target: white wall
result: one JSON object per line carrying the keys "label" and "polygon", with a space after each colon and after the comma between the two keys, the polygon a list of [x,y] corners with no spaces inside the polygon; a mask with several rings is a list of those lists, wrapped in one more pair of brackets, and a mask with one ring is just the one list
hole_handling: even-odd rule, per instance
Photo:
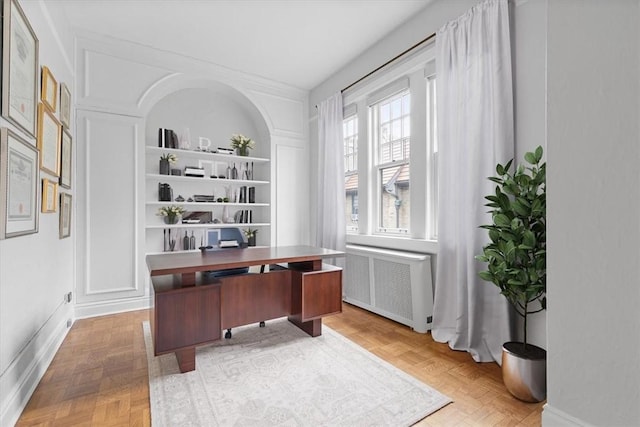
{"label": "white wall", "polygon": [[[521,158],[526,151],[530,151],[539,145],[545,146],[545,76],[546,0],[521,0],[510,3],[512,26],[512,59],[513,63],[516,149],[516,156]],[[310,105],[316,105],[334,93],[342,89],[403,51],[438,30],[441,26],[463,14],[479,1],[477,0],[460,0],[454,1],[436,0],[402,26],[394,31],[310,92]],[[529,340],[546,349],[546,313],[541,313],[530,317],[529,330]],[[432,245],[421,245],[387,239],[379,239],[376,243],[388,248],[437,253],[437,248]],[[311,109],[309,118],[310,136],[310,147],[312,154],[317,148],[317,120],[316,109]],[[360,242],[359,236],[348,236],[348,240]],[[312,215],[315,211],[313,198],[310,203]],[[312,171],[316,166],[312,157],[311,161]],[[316,185],[312,178],[312,188]]]}
{"label": "white wall", "polygon": [[157,103],[149,113],[146,120],[146,145],[157,146],[157,134],[158,128],[171,128],[180,136],[185,133],[185,127],[189,127],[192,150],[198,146],[198,137],[202,136],[211,140],[211,148],[220,147],[229,147],[230,136],[234,133],[241,133],[253,139],[256,143],[256,149],[251,151],[250,156],[269,156],[268,131],[257,126],[260,122],[232,97],[227,95],[222,91],[218,91],[198,89],[185,89],[169,95]]}
{"label": "white wall", "polygon": [[[0,425],[13,425],[67,332],[67,320],[74,317],[72,304],[64,304],[63,296],[74,289],[74,273],[75,253],[74,249],[75,221],[72,216],[71,238],[59,239],[59,213],[39,214],[39,233],[4,240],[0,240]],[[49,2],[45,5],[42,1],[21,1],[21,5],[39,40],[39,64],[48,66],[59,83],[64,82],[74,95],[73,41],[66,18],[53,3]],[[16,130],[5,118],[0,118],[0,125]],[[41,178],[55,179],[41,171]],[[25,138],[35,144],[34,138]],[[63,191],[73,193],[73,189]]]}
{"label": "white wall", "polygon": [[640,203],[639,78],[639,11],[637,0],[598,1],[594,0],[548,0],[547,62],[548,226],[548,401],[543,413],[543,425],[578,425],[635,426],[640,425],[640,255]]}
{"label": "white wall", "polygon": [[[511,8],[512,53],[514,93],[515,147],[515,157],[519,162],[523,162],[524,154],[528,151],[532,151],[539,145],[544,148],[546,157],[546,95],[545,91],[546,77],[546,18],[547,6],[545,0],[527,0],[510,4]],[[546,349],[546,310],[536,314],[530,315],[528,319],[528,341]],[[523,322],[521,317],[517,316],[518,326],[516,330],[518,334],[518,339],[522,339]]]}
{"label": "white wall", "polygon": [[[240,132],[255,138],[258,148],[251,154],[272,159],[261,179],[270,180],[264,202],[270,202],[267,218],[271,220],[269,229],[262,228],[260,238],[271,244],[308,244],[307,215],[308,180],[304,174],[308,169],[307,125],[303,118],[307,116],[307,92],[283,84],[236,72],[205,62],[111,38],[83,32],[76,38],[77,88],[78,139],[82,141],[78,156],[87,165],[101,160],[101,156],[95,157],[96,148],[111,147],[122,160],[121,165],[113,158],[111,164],[114,172],[123,167],[122,175],[129,175],[130,187],[115,184],[114,175],[80,167],[77,173],[88,183],[77,191],[82,208],[78,216],[79,237],[78,248],[88,261],[79,263],[76,274],[80,279],[76,316],[85,317],[148,307],[149,293],[145,259],[145,224],[145,218],[155,218],[151,206],[145,206],[146,185],[145,164],[153,159],[145,154],[144,144],[156,145],[158,127],[172,128],[180,135],[186,126],[190,126],[193,149],[199,136],[209,137],[215,146],[228,146],[231,134]],[[118,199],[118,188],[123,188],[122,196],[125,200],[136,199],[133,203],[124,203],[117,216],[101,217],[109,203],[108,197]],[[104,274],[95,262],[108,259],[112,264],[125,265],[116,281]],[[124,228],[130,231],[110,240],[103,230]],[[118,249],[130,249],[134,239],[135,260]],[[100,228],[92,227],[91,221],[100,216]],[[294,207],[284,210],[282,200]],[[103,188],[99,196],[92,188]],[[162,235],[155,232],[158,243]],[[159,243],[154,252],[162,249]]]}

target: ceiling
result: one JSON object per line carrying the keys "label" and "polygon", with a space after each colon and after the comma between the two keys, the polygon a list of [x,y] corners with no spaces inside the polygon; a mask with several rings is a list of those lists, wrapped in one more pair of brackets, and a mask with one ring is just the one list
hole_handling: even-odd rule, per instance
{"label": "ceiling", "polygon": [[195,58],[304,89],[312,89],[422,9],[433,0],[82,0],[55,0],[63,9],[73,27]]}

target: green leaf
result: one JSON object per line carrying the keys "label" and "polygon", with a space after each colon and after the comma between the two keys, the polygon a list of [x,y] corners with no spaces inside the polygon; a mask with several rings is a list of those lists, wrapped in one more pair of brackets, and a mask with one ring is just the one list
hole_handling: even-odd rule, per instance
{"label": "green leaf", "polygon": [[504,167],[506,173],[510,168],[513,162],[513,159],[512,159],[511,160],[510,159]]}
{"label": "green leaf", "polygon": [[493,282],[494,279],[492,274],[488,271],[480,271],[479,274],[480,278],[486,281]]}
{"label": "green leaf", "polygon": [[534,153],[530,152],[526,152],[524,157],[527,162],[531,164],[537,164],[538,162]]}
{"label": "green leaf", "polygon": [[495,224],[499,226],[508,227],[509,227],[511,222],[508,217],[504,214],[496,214],[493,219]]}
{"label": "green leaf", "polygon": [[523,234],[523,245],[524,245],[528,248],[534,248],[535,246],[536,241],[534,233],[529,230],[525,230]]}
{"label": "green leaf", "polygon": [[525,204],[526,200],[521,198],[517,198],[511,205],[514,211],[518,214],[525,217],[529,216],[530,212],[530,210]]}
{"label": "green leaf", "polygon": [[535,151],[535,155],[536,163],[538,163],[541,161],[543,154],[543,150],[542,146],[538,146]]}

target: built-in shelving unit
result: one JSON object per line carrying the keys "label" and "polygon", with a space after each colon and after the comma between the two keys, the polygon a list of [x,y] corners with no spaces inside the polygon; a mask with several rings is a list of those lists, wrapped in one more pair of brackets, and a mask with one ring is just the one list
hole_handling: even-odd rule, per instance
{"label": "built-in shelving unit", "polygon": [[[259,244],[269,245],[270,209],[270,175],[269,170],[270,160],[265,158],[214,153],[196,150],[188,150],[146,146],[145,153],[145,207],[146,253],[161,253],[166,246],[167,233],[171,231],[173,239],[177,240],[173,251],[185,251],[181,244],[185,230],[189,237],[193,234],[196,239],[196,247],[206,242],[206,230],[214,228],[223,228],[258,229],[257,238]],[[171,205],[180,206],[188,212],[210,212],[215,223],[187,223],[165,224],[162,217],[157,215],[158,209]],[[205,169],[205,177],[177,175],[165,175],[159,173],[159,160],[163,154],[174,154],[179,160],[171,167],[184,173],[185,167],[196,167]],[[235,166],[237,170],[251,168],[254,179],[228,179],[226,172],[228,166]],[[237,201],[239,189],[243,187],[255,187],[255,202],[251,203]],[[236,211],[251,210],[252,222],[226,222],[233,218]],[[159,184],[170,184],[172,191],[172,201],[159,201]],[[187,201],[191,198],[195,200],[195,195],[212,195],[216,201],[212,202]],[[175,201],[180,195],[185,201]],[[217,201],[226,198],[230,201]]]}

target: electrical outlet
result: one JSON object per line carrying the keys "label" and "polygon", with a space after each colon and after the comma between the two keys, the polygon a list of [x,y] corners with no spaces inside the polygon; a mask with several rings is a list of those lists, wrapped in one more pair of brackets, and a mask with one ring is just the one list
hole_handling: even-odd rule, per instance
{"label": "electrical outlet", "polygon": [[68,292],[70,293],[65,294],[64,299],[66,303],[70,303],[72,300],[72,292]]}

